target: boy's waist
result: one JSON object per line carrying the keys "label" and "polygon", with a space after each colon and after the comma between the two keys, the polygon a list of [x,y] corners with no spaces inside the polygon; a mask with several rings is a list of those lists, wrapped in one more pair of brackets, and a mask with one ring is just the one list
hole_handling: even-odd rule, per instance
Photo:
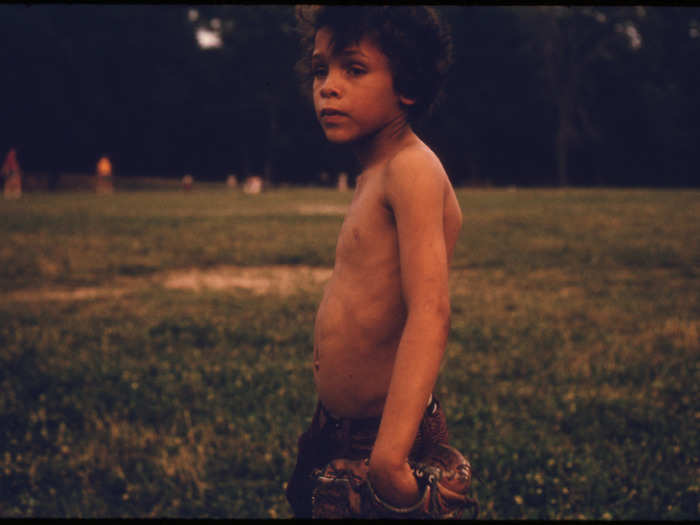
{"label": "boy's waist", "polygon": [[[381,415],[379,416],[364,418],[358,418],[340,417],[336,416],[326,408],[324,404],[319,399],[319,411],[323,418],[320,425],[322,429],[327,425],[332,425],[338,428],[343,427],[352,431],[358,430],[377,430],[381,421]],[[435,396],[431,394],[426,405],[426,414],[434,414],[438,408],[438,402]]]}

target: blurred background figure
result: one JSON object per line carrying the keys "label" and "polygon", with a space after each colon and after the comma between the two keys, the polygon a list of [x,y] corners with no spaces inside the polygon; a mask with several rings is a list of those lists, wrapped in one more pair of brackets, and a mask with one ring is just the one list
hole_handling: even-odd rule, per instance
{"label": "blurred background figure", "polygon": [[114,192],[112,173],[112,166],[108,156],[102,156],[99,160],[97,166],[97,175],[96,192],[99,194],[110,194]]}
{"label": "blurred background figure", "polygon": [[262,192],[263,186],[263,182],[261,177],[257,176],[249,176],[245,181],[243,189],[245,194],[258,194]]}
{"label": "blurred background figure", "polygon": [[339,174],[337,183],[337,187],[339,191],[343,192],[348,190],[348,177],[347,173],[343,172]]}
{"label": "blurred background figure", "polygon": [[187,192],[192,190],[193,182],[193,178],[190,174],[186,174],[183,178],[182,180],[182,184],[183,190]]}
{"label": "blurred background figure", "polygon": [[228,188],[235,189],[238,185],[238,181],[236,176],[232,174],[231,174],[229,175],[228,175],[226,183]]}
{"label": "blurred background figure", "polygon": [[4,181],[3,194],[6,199],[16,199],[22,196],[21,183],[21,173],[17,158],[15,149],[11,148],[7,154],[2,167],[1,172]]}

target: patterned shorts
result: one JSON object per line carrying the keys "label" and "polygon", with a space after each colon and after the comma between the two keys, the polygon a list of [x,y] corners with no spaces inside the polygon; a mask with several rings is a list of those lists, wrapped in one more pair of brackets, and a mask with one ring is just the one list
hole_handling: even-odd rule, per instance
{"label": "patterned shorts", "polygon": [[[329,413],[319,401],[309,428],[299,437],[297,463],[287,486],[286,495],[296,518],[311,518],[312,471],[316,468],[325,466],[331,460],[339,458],[359,459],[369,457],[379,428],[381,417],[361,419],[336,418]],[[410,459],[419,460],[430,447],[438,443],[448,443],[447,423],[438,399],[433,395],[427,407],[417,433],[416,439],[409,455]]]}

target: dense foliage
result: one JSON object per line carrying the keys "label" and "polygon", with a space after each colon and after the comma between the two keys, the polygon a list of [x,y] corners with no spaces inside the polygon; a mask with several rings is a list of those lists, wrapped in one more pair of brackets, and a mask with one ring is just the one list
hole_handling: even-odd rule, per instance
{"label": "dense foliage", "polygon": [[[293,66],[299,52],[292,6],[203,5],[194,7],[148,5],[15,5],[0,5],[0,69],[3,73],[3,124],[0,130],[0,154],[15,146],[26,172],[91,172],[102,153],[111,155],[117,175],[157,174],[180,177],[188,171],[198,179],[222,180],[229,174],[261,173],[275,182],[317,182],[321,171],[353,170],[352,161],[325,144],[312,113],[299,92]],[[437,150],[457,184],[689,186],[698,183],[695,149],[700,135],[700,72],[700,8],[633,6],[562,7],[440,6],[439,10],[452,27],[457,58],[442,107],[419,128],[427,142]],[[223,46],[205,49],[197,45],[197,30],[216,32]]]}

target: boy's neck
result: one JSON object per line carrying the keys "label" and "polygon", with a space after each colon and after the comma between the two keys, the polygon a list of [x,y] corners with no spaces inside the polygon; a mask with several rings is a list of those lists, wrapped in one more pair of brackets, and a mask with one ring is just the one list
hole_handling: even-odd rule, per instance
{"label": "boy's neck", "polygon": [[352,149],[363,171],[383,162],[391,157],[398,151],[407,145],[418,140],[409,122],[404,118],[398,118],[375,133],[360,140],[352,145]]}

